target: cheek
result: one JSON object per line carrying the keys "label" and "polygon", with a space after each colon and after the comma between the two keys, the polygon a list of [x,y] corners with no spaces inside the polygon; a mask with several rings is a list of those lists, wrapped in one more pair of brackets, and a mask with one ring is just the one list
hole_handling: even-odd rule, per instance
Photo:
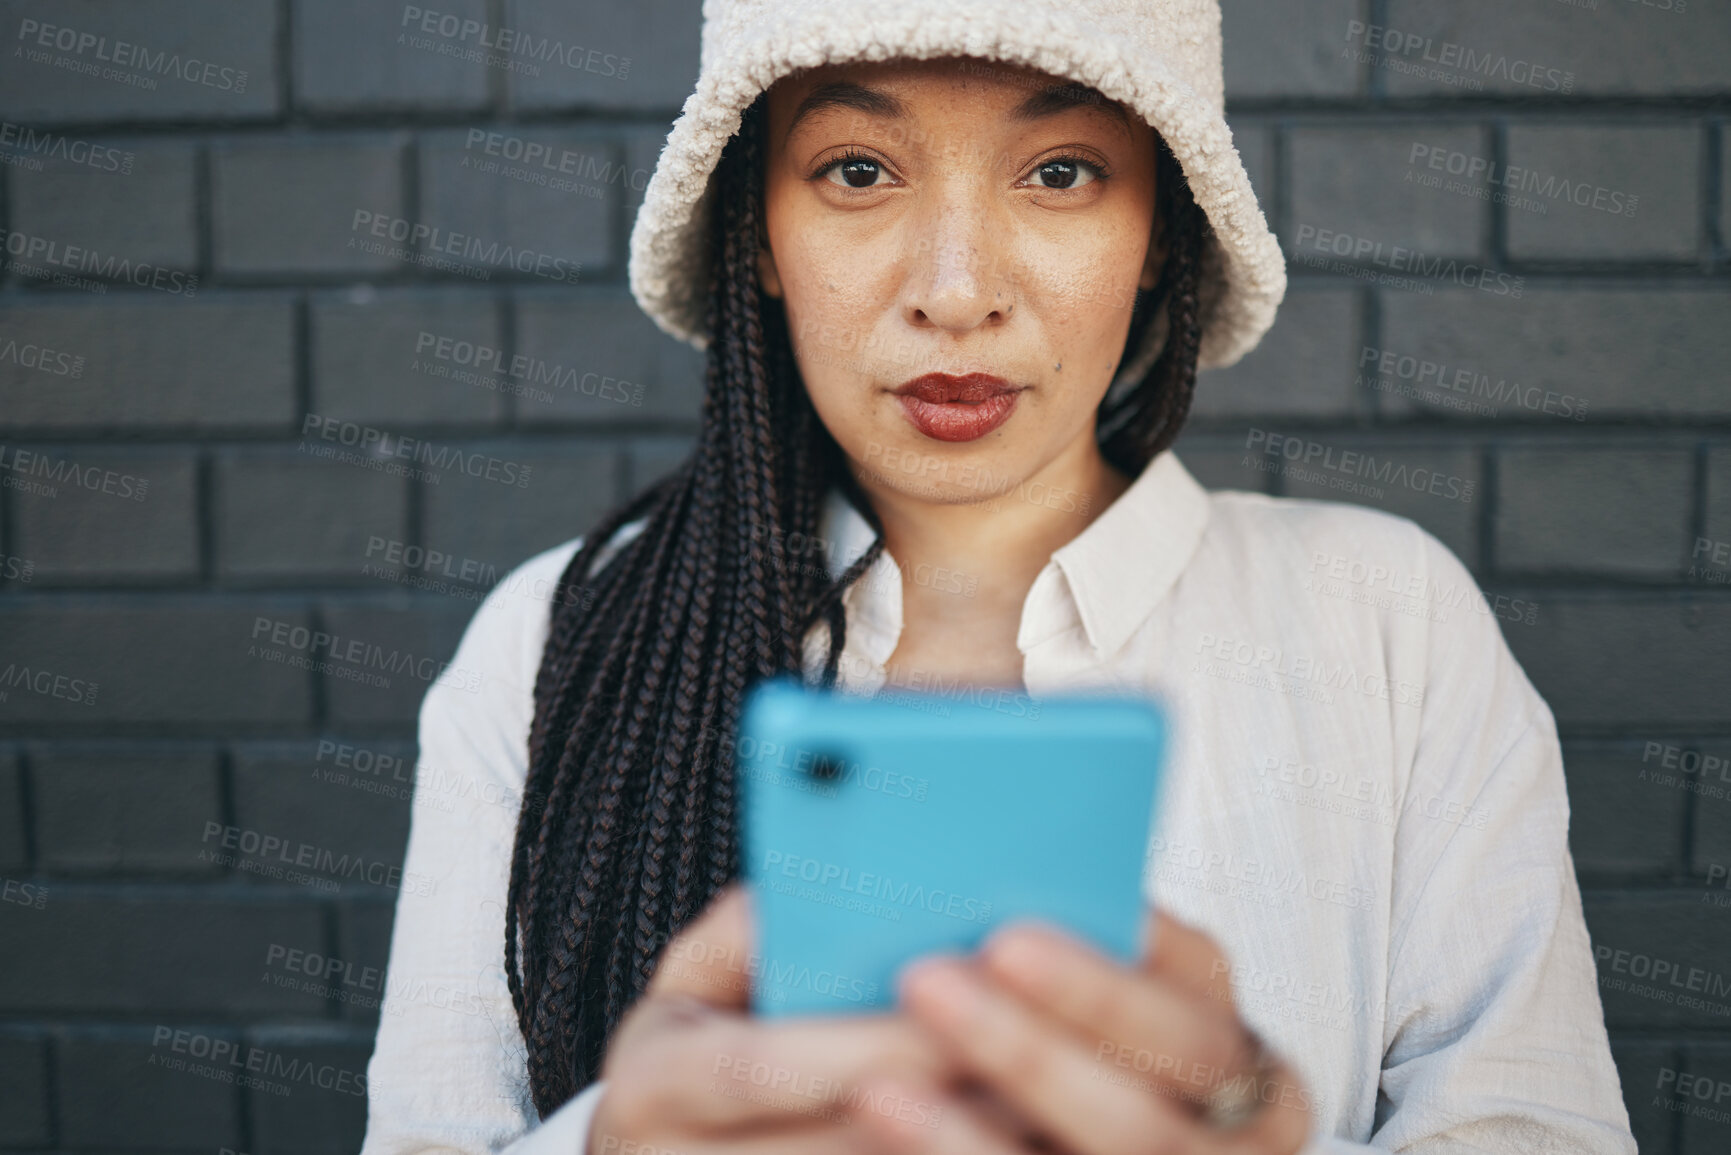
{"label": "cheek", "polygon": [[815,358],[832,360],[855,352],[893,300],[881,247],[874,245],[861,246],[835,241],[817,230],[798,229],[775,247],[783,289],[783,301],[796,351],[810,350]]}
{"label": "cheek", "polygon": [[875,387],[908,377],[914,371],[898,372],[896,352],[899,344],[890,314],[896,306],[894,271],[882,245],[831,242],[809,232],[783,249],[792,259],[778,258],[790,340],[804,386],[821,420],[851,456],[860,457],[868,451],[867,439],[881,439],[885,415]]}
{"label": "cheek", "polygon": [[1077,358],[1102,352],[1109,358],[1118,351],[1106,338],[1127,332],[1146,249],[1146,238],[1138,244],[1132,235],[1110,243],[1101,243],[1092,237],[1089,243],[1070,246],[1060,261],[1049,264],[1040,279],[1041,311],[1053,333],[1065,335]]}

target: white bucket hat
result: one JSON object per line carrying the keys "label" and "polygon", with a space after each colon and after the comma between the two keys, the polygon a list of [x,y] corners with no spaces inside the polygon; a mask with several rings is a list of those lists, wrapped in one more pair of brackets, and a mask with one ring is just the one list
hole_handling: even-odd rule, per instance
{"label": "white bucket hat", "polygon": [[[1166,140],[1212,228],[1203,253],[1199,297],[1202,327],[1199,367],[1229,366],[1255,346],[1272,322],[1287,285],[1283,256],[1257,203],[1225,121],[1219,0],[874,0],[861,4],[821,0],[704,0],[698,83],[667,137],[631,232],[628,276],[634,298],[662,330],[704,351],[710,337],[703,330],[710,263],[711,176],[745,109],[781,76],[820,64],[963,55],[1028,66],[1093,88],[1139,113]],[[1164,343],[1166,324],[1150,324],[1142,347],[1119,368],[1115,385],[1141,377]]]}

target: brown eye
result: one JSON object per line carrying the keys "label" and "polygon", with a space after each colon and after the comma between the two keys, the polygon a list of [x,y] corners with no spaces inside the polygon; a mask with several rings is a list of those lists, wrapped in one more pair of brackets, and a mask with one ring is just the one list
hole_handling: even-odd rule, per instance
{"label": "brown eye", "polygon": [[[1036,169],[1036,175],[1054,183],[1046,183],[1035,186],[1060,191],[1083,187],[1102,176],[1099,167],[1078,157],[1061,157],[1045,162]],[[1078,179],[1084,172],[1091,174],[1085,179]]]}
{"label": "brown eye", "polygon": [[[830,183],[853,189],[865,189],[873,187],[877,182],[877,177],[884,174],[884,166],[878,161],[863,154],[850,154],[834,160],[813,175],[828,178]],[[841,183],[829,178],[829,174],[838,170],[842,176]]]}

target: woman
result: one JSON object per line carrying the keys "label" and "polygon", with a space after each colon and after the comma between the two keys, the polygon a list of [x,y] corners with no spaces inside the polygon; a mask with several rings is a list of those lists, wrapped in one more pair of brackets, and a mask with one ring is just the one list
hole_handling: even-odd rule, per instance
{"label": "woman", "polygon": [[[1219,8],[1202,0],[1069,5],[710,3],[698,91],[670,136],[633,232],[631,287],[658,323],[710,353],[700,443],[683,468],[579,539],[531,559],[486,600],[455,659],[485,676],[481,695],[434,687],[423,705],[421,775],[477,782],[466,807],[416,810],[405,867],[437,877],[436,891],[399,902],[363,1155],[411,1151],[1235,1151],[1635,1151],[1609,1052],[1566,838],[1567,806],[1552,715],[1514,662],[1460,562],[1410,521],[1343,505],[1202,491],[1171,452],[1200,366],[1231,363],[1259,339],[1284,291],[1284,271],[1221,119]],[[749,904],[738,886],[728,732],[747,686],[783,670],[864,694],[897,687],[1036,695],[1095,684],[1160,689],[1173,708],[1177,737],[1145,886],[1156,910],[1150,955],[1126,968],[1051,930],[1007,927],[973,957],[922,961],[905,974],[895,1012],[856,1020],[760,1023],[744,1013],[752,964]],[[1400,612],[1355,588],[1366,573],[1397,574],[1426,612]]]}

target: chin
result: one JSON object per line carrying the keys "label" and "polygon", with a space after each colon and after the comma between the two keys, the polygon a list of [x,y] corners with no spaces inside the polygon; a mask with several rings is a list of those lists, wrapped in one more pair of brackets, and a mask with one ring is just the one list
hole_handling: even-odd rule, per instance
{"label": "chin", "polygon": [[1002,435],[969,442],[948,442],[927,438],[910,429],[897,431],[898,435],[870,440],[854,458],[863,480],[904,495],[939,504],[968,504],[1000,500],[1032,473],[1025,453],[1016,451]]}

